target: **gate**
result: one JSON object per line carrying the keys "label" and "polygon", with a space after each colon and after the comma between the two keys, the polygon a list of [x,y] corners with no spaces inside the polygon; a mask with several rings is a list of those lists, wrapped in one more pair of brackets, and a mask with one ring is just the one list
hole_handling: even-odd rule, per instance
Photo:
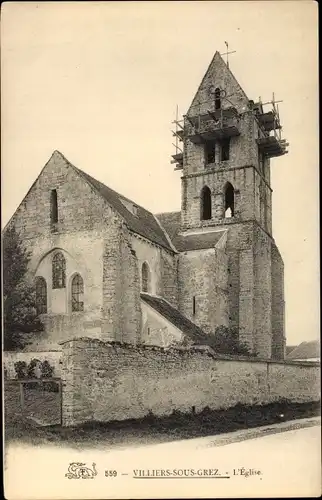
{"label": "gate", "polygon": [[31,421],[41,426],[54,425],[62,425],[62,382],[60,378],[32,378],[28,379],[16,379],[5,382],[5,417],[7,421],[16,420]]}

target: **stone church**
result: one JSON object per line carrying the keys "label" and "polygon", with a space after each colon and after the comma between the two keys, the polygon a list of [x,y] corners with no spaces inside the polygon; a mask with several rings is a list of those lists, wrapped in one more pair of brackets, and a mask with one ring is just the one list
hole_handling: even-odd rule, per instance
{"label": "stone church", "polygon": [[54,152],[11,219],[26,246],[31,250],[30,279],[35,281],[38,311],[44,324],[44,332],[35,334],[30,350],[58,350],[61,342],[76,337],[92,337],[129,343],[168,346],[174,344],[207,344],[209,338],[220,325],[238,328],[240,339],[262,358],[284,359],[284,319],[283,262],[272,235],[272,190],[270,182],[270,159],[286,153],[287,143],[281,137],[281,128],[276,108],[265,111],[264,104],[249,99],[217,51],[182,122],[177,120],[175,134],[179,145],[172,159],[176,170],[182,171],[181,211],[155,215],[72,165],[59,151]]}

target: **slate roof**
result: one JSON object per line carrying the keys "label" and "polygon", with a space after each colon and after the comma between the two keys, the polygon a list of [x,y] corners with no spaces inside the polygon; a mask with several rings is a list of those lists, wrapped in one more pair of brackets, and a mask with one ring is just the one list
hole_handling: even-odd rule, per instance
{"label": "slate roof", "polygon": [[167,212],[165,213],[156,214],[156,215],[175,247],[179,252],[195,250],[214,248],[226,230],[213,231],[186,236],[179,235],[181,219],[181,212]]}
{"label": "slate roof", "polygon": [[[66,162],[94,188],[108,203],[114,209],[123,217],[127,225],[130,230],[169,250],[174,251],[166,235],[153,214],[136,203],[113,190],[83,171],[73,165],[59,152],[57,152]],[[122,199],[134,205],[138,212],[135,214],[128,210],[121,200]]]}
{"label": "slate roof", "polygon": [[292,360],[301,359],[301,360],[310,359],[320,358],[320,344],[318,340],[314,340],[314,341],[303,342],[293,349],[286,357],[288,360]]}
{"label": "slate roof", "polygon": [[158,312],[193,341],[195,344],[204,345],[209,345],[209,336],[200,328],[192,322],[187,318],[168,302],[162,298],[145,293],[141,293],[141,299],[145,302]]}

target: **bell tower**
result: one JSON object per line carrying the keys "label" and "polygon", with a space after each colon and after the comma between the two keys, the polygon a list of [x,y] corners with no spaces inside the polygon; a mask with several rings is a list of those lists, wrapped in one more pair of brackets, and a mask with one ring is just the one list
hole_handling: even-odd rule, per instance
{"label": "bell tower", "polygon": [[[227,240],[226,251],[229,257],[228,272],[228,305],[229,325],[238,329],[242,340],[261,356],[282,358],[284,354],[284,309],[283,286],[283,263],[272,236],[272,191],[270,177],[270,159],[287,153],[287,142],[282,138],[278,108],[274,99],[269,103],[255,102],[249,99],[220,55],[216,52],[189,108],[182,121],[176,120],[176,131],[177,149],[172,158],[176,170],[182,171],[181,183],[181,225],[180,234],[198,237],[202,234],[227,230]],[[278,295],[281,305],[275,303]],[[270,109],[265,108],[270,103]]]}

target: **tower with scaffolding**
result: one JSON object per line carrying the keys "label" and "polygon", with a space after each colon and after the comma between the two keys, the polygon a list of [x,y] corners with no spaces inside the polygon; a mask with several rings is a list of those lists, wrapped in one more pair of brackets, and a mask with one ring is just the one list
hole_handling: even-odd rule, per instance
{"label": "tower with scaffolding", "polygon": [[[189,116],[185,115],[179,120],[178,105],[176,109],[176,119],[171,123],[175,126],[172,132],[175,142],[173,144],[175,151],[172,157],[171,163],[175,165],[175,170],[182,170],[184,160],[183,143],[185,138],[196,144],[207,144],[207,141],[232,137],[240,134],[238,126],[239,118],[239,114],[231,102],[223,89],[214,97],[213,102],[208,100],[203,102],[197,102],[194,106],[199,108],[196,116]],[[257,103],[249,100],[249,107],[259,127],[257,142],[259,149],[265,157],[270,158],[281,156],[288,153],[287,148],[289,144],[282,137],[282,128],[280,120],[278,103],[283,102],[282,100],[276,101],[274,93],[271,100],[263,103],[260,97]],[[201,105],[208,105],[207,113],[201,113]],[[230,105],[225,107],[224,102]]]}
{"label": "tower with scaffolding", "polygon": [[[283,261],[272,235],[272,213],[271,160],[288,154],[288,142],[283,138],[279,109],[280,100],[273,99],[263,102],[260,97],[257,101],[249,99],[221,55],[217,51],[206,72],[187,112],[180,118],[177,108],[172,130],[174,150],[171,161],[175,169],[182,173],[181,180],[182,185],[180,238],[196,238],[195,246],[200,253],[191,255],[188,279],[195,282],[195,288],[200,289],[203,279],[210,283],[214,272],[222,281],[216,292],[215,307],[228,314],[222,316],[229,326],[238,330],[241,339],[254,351],[265,357],[283,358],[285,345],[284,328],[284,280]],[[210,259],[210,250],[216,248],[218,234],[224,235],[222,249],[227,260],[227,272],[215,265],[210,274],[205,275],[203,266],[206,259]],[[190,259],[188,251],[183,259]],[[185,313],[189,316],[189,305]],[[210,310],[215,306],[209,303]]]}

